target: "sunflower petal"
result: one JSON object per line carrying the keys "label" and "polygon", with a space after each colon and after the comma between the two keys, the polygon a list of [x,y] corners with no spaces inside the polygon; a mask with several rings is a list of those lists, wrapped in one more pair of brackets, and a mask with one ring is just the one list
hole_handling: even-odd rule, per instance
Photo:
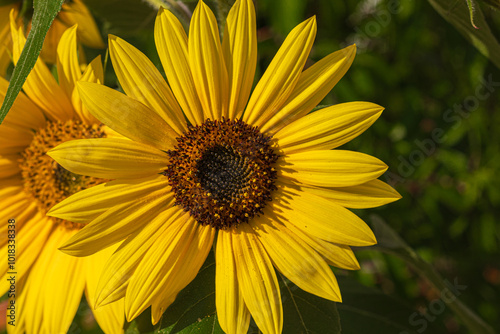
{"label": "sunflower petal", "polygon": [[[36,63],[27,78],[23,86],[23,90],[33,102],[43,109],[51,120],[66,120],[71,118],[73,114],[73,108],[70,100],[61,87],[57,83],[51,72],[39,57]],[[22,29],[18,28],[12,13],[11,16],[11,30],[13,42],[13,59],[16,65],[26,41]]]}
{"label": "sunflower petal", "polygon": [[[278,199],[276,205],[277,215],[283,218],[303,231],[321,239],[337,244],[355,246],[368,246],[376,243],[375,236],[367,224],[354,214],[348,210],[334,202],[312,194],[306,191],[299,190],[284,186],[281,191],[284,196]],[[283,185],[278,183],[280,187]]]}
{"label": "sunflower petal", "polygon": [[258,234],[263,245],[277,269],[285,276],[303,290],[326,299],[341,302],[340,290],[336,279],[332,271],[324,260],[315,250],[305,243],[289,229],[278,223],[274,222],[266,216],[257,219],[255,225],[255,231]]}
{"label": "sunflower petal", "polygon": [[316,21],[314,16],[296,27],[290,32],[252,93],[243,118],[246,123],[256,126],[261,126],[274,114],[280,109],[287,100],[297,84],[313,43],[316,33]]}
{"label": "sunflower petal", "polygon": [[341,187],[358,185],[375,179],[384,173],[388,167],[383,162],[376,158],[369,155],[357,152],[340,150],[321,150],[317,151],[307,151],[292,154],[282,157],[280,172],[283,177],[294,180],[306,185],[330,187]]}
{"label": "sunflower petal", "polygon": [[274,268],[266,251],[255,232],[246,224],[242,224],[235,230],[227,232],[231,234],[234,255],[236,266],[239,286],[246,305],[258,327],[265,333],[277,334],[281,333],[283,325],[283,314],[280,291]]}
{"label": "sunflower petal", "polygon": [[109,34],[109,47],[112,63],[121,86],[127,95],[134,98],[147,106],[153,110],[179,134],[182,134],[186,129],[186,123],[182,112],[169,87],[159,72],[153,64],[144,54],[122,39]]}
{"label": "sunflower petal", "polygon": [[290,223],[280,219],[267,209],[266,215],[270,217],[275,221],[278,221],[285,225],[292,233],[310,246],[326,260],[328,264],[339,268],[351,270],[357,270],[361,268],[354,254],[349,246],[336,244],[325,241],[301,230],[301,229]]}
{"label": "sunflower petal", "polygon": [[134,232],[122,243],[113,255],[108,261],[99,281],[97,292],[96,305],[105,305],[125,296],[126,289],[130,279],[145,254],[153,244],[175,220],[179,218],[184,212],[177,207],[171,207],[161,212],[141,229]]}
{"label": "sunflower petal", "polygon": [[344,75],[352,64],[356,50],[355,44],[329,55],[316,63],[302,73],[297,84],[292,93],[279,111],[274,115],[262,127],[260,131],[274,133],[285,125],[303,116],[312,110],[331,90]]}
{"label": "sunflower petal", "polygon": [[221,46],[218,27],[216,18],[207,5],[200,1],[194,11],[190,26],[188,43],[189,55],[189,63],[195,86],[203,109],[206,117],[215,120],[219,120],[223,117],[228,118],[228,77]]}
{"label": "sunflower petal", "polygon": [[82,74],[78,60],[77,37],[77,26],[74,25],[63,33],[57,47],[57,69],[59,84],[66,93],[67,96],[71,98],[77,81],[81,78]]}
{"label": "sunflower petal", "polygon": [[72,26],[77,23],[79,27],[78,31],[78,35],[83,44],[92,48],[103,49],[105,45],[98,28],[89,10],[81,0],[73,0],[70,2],[65,2],[60,13],[58,15],[58,19],[65,23],[68,26]]}
{"label": "sunflower petal", "polygon": [[153,147],[126,139],[116,138],[96,138],[92,139],[82,139],[64,142],[46,153],[66,169],[78,175],[87,175],[99,178],[112,179],[129,179],[142,178],[162,172],[169,163],[168,155],[165,153]]}
{"label": "sunflower petal", "polygon": [[141,228],[156,216],[158,211],[169,205],[172,201],[173,194],[165,190],[161,190],[138,199],[131,203],[121,203],[111,208],[88,224],[69,240],[64,243],[60,248],[64,253],[74,256],[87,256],[112,245],[124,239],[135,231]]}
{"label": "sunflower petal", "polygon": [[[88,65],[85,69],[81,77],[80,76],[80,81],[98,83],[102,84],[104,80],[103,75],[103,68],[101,60],[101,56],[99,55],[93,60]],[[78,89],[74,89],[72,96],[72,102],[75,108],[76,113],[84,123],[89,124],[95,124],[100,123],[88,110],[83,104]]]}
{"label": "sunflower petal", "polygon": [[78,308],[84,289],[85,280],[83,274],[83,261],[59,252],[56,248],[73,233],[62,227],[58,227],[51,234],[31,271],[25,286],[27,294],[22,310],[26,314],[30,315],[25,317],[26,325],[26,331],[32,333],[66,333]]}
{"label": "sunflower petal", "polygon": [[220,325],[224,332],[229,334],[240,333],[247,333],[250,321],[250,313],[246,306],[238,283],[231,235],[225,231],[219,231],[216,252],[216,303],[218,320]]}
{"label": "sunflower petal", "polygon": [[[395,201],[401,198],[401,195],[392,187],[381,180],[375,179],[359,185],[344,187],[333,188],[319,187],[308,187],[305,190],[316,195],[332,200],[347,208],[357,209],[378,207]],[[290,181],[284,178],[281,180],[287,183]]]}
{"label": "sunflower petal", "polygon": [[128,285],[125,298],[126,316],[129,321],[136,317],[152,303],[155,311],[152,315],[155,322],[160,321],[159,315],[164,312],[168,305],[178,293],[182,289],[194,279],[206,258],[212,246],[215,230],[210,226],[203,226],[199,224],[186,213],[182,218],[178,218],[159,238],[153,247],[147,252],[137,268]]}
{"label": "sunflower petal", "polygon": [[183,27],[179,20],[170,11],[160,8],[156,19],[154,36],[157,50],[169,84],[175,97],[191,124],[196,125],[201,125],[204,120],[203,112],[200,101],[198,97],[189,65],[188,56],[188,39]]}
{"label": "sunflower petal", "polygon": [[176,132],[157,114],[142,103],[115,90],[99,84],[79,81],[77,85],[83,103],[94,116],[112,129],[126,137],[163,150],[171,149],[176,143]]}
{"label": "sunflower petal", "polygon": [[117,204],[118,203],[129,203],[138,198],[146,197],[146,195],[168,187],[168,179],[162,175],[156,175],[147,178],[130,180],[117,180],[104,183],[76,193],[60,202],[50,209],[47,215],[63,219],[77,223],[87,223]]}
{"label": "sunflower petal", "polygon": [[239,118],[247,103],[253,83],[257,60],[257,44],[255,10],[252,0],[238,0],[233,6],[229,12],[226,22],[222,47],[226,66],[228,73],[229,86],[231,91],[230,96],[228,115],[229,119]]}
{"label": "sunflower petal", "polygon": [[[11,108],[11,112],[8,113],[3,124],[15,125],[26,129],[37,130],[40,128],[45,126],[46,120],[42,110],[27,97],[23,92],[19,92],[19,93]],[[8,81],[2,77],[0,77],[0,101],[3,101],[9,85]]]}
{"label": "sunflower petal", "polygon": [[108,305],[106,305],[96,308],[94,301],[96,297],[97,288],[100,277],[102,273],[106,268],[107,262],[113,252],[118,247],[110,247],[97,253],[83,259],[84,261],[84,271],[86,282],[85,293],[87,301],[100,328],[106,333],[123,333],[122,329],[125,321],[124,304],[124,300],[122,299]]}
{"label": "sunflower petal", "polygon": [[280,147],[285,154],[310,150],[327,150],[335,148],[355,138],[371,126],[378,118],[381,114],[384,108],[372,103],[362,102],[350,102],[336,105],[322,109],[299,119],[285,127],[274,135],[279,141]]}

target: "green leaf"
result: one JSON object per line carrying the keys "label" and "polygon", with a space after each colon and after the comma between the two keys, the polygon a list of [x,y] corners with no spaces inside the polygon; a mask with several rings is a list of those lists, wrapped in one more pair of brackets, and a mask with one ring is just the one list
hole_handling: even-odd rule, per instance
{"label": "green leaf", "polygon": [[18,61],[17,65],[14,69],[5,98],[0,111],[0,124],[2,123],[20,91],[26,79],[36,62],[42,48],[44,39],[54,19],[60,10],[64,0],[35,0],[33,4],[34,8],[34,12],[32,20],[32,27],[28,35],[25,45]]}
{"label": "green leaf", "polygon": [[277,273],[281,291],[282,302],[284,314],[284,320],[283,333],[296,333],[321,334],[323,333],[336,334],[341,332],[339,315],[337,311],[337,303],[313,295],[302,290],[279,273]]}
{"label": "green leaf", "polygon": [[468,39],[470,43],[476,47],[482,54],[488,58],[500,69],[500,45],[495,37],[492,33],[485,19],[482,11],[480,7],[476,6],[473,11],[474,15],[473,23],[478,27],[474,28],[471,24],[471,13],[468,5],[470,0],[466,1],[460,0],[429,0],[430,3],[438,13],[450,23],[463,35]]}
{"label": "green leaf", "polygon": [[[364,286],[349,276],[337,276],[343,299],[342,303],[337,304],[338,311],[340,315],[343,334],[374,333],[417,334],[421,329],[423,316],[411,307],[400,300],[391,296],[387,295],[376,289]],[[445,329],[440,322],[433,323],[425,322],[425,334],[443,333]]]}

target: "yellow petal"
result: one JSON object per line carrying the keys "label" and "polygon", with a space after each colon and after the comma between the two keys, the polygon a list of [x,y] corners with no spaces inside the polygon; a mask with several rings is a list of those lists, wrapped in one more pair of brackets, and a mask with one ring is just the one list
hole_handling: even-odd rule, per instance
{"label": "yellow petal", "polygon": [[84,258],[84,273],[86,281],[85,292],[87,301],[99,326],[105,333],[114,334],[118,334],[123,333],[123,326],[125,321],[124,304],[124,300],[122,299],[108,305],[103,306],[96,309],[94,302],[96,295],[99,279],[106,268],[106,263],[116,249],[116,246],[112,246],[88,257]]}
{"label": "yellow petal", "polygon": [[[18,282],[23,279],[29,272],[30,267],[36,260],[40,252],[43,248],[52,229],[53,224],[50,219],[39,214],[30,219],[22,228],[16,227],[16,236],[15,241],[16,245],[15,264],[15,270],[17,274],[16,278]],[[7,280],[9,275],[8,272],[14,271],[9,268],[9,261],[4,261],[0,263],[0,293],[4,294],[10,289],[10,282]],[[9,244],[11,243],[5,243],[1,250],[4,254],[8,254]],[[18,220],[20,217],[16,217]]]}
{"label": "yellow petal", "polygon": [[[20,171],[18,160],[19,160],[19,155],[15,154],[13,155],[1,155],[0,158],[0,178],[7,178],[18,173],[20,173],[21,169]],[[0,130],[1,132],[1,127]]]}
{"label": "yellow petal", "polygon": [[77,223],[88,223],[118,203],[129,203],[133,201],[137,198],[145,197],[146,195],[168,187],[168,179],[162,175],[156,175],[144,179],[120,180],[110,181],[76,193],[60,202],[50,209],[47,215],[63,219]]}
{"label": "yellow petal", "polygon": [[106,267],[101,276],[98,286],[98,292],[96,300],[96,305],[104,305],[114,301],[125,296],[126,289],[131,278],[135,270],[146,253],[157,239],[162,235],[171,224],[185,214],[179,207],[175,206],[162,211],[141,229],[134,232],[122,243],[113,255],[107,262]]}
{"label": "yellow petal", "polygon": [[339,51],[333,53],[322,59],[310,67],[302,73],[296,86],[282,108],[276,114],[271,117],[267,123],[262,126],[261,131],[264,132],[274,133],[287,124],[305,115],[320,103],[336,84],[344,75],[352,64],[356,50],[355,44]]}
{"label": "yellow petal", "polygon": [[281,108],[293,91],[299,79],[313,43],[316,33],[316,22],[314,16],[296,27],[290,32],[252,93],[243,118],[246,123],[257,126],[261,126],[274,114]]}
{"label": "yellow petal", "polygon": [[[102,84],[104,80],[103,75],[103,68],[100,55],[99,55],[86,67],[79,81],[98,83]],[[84,123],[89,124],[101,124],[88,110],[82,103],[78,89],[74,89],[72,96],[72,102],[75,108],[76,113]]]}
{"label": "yellow petal", "polygon": [[127,95],[134,98],[147,106],[153,110],[179,134],[182,134],[186,129],[186,123],[182,112],[169,87],[159,72],[153,64],[144,54],[128,43],[121,39],[113,35],[109,35],[109,46],[111,59],[117,76],[121,86]]}
{"label": "yellow petal", "polygon": [[142,103],[115,90],[99,84],[87,82],[78,82],[77,86],[79,90],[80,96],[86,108],[98,119],[112,129],[126,137],[163,150],[170,150],[176,143],[176,132],[156,113]]}
{"label": "yellow petal", "polygon": [[355,246],[368,246],[376,243],[375,236],[368,226],[358,217],[348,210],[332,201],[328,200],[305,191],[298,190],[291,187],[283,187],[278,183],[281,189],[279,191],[283,194],[283,198],[277,198],[276,207],[276,214],[283,217],[285,223],[287,221],[304,231],[318,238],[337,244]]}
{"label": "yellow petal", "polygon": [[78,36],[82,43],[87,46],[100,49],[105,48],[105,45],[98,28],[89,10],[81,0],[71,0],[73,1],[63,3],[62,9],[57,18],[63,22],[68,26],[73,26],[74,24],[78,24]]}
{"label": "yellow petal", "polygon": [[351,140],[359,135],[372,125],[378,118],[381,114],[384,108],[372,103],[362,102],[351,102],[336,105],[322,109],[299,119],[285,127],[273,136],[279,140],[280,147],[285,154],[310,150],[328,150],[339,146]]}
{"label": "yellow petal", "polygon": [[274,264],[281,273],[303,290],[326,299],[341,302],[340,290],[336,279],[332,271],[323,258],[312,248],[308,244],[304,242],[290,230],[282,225],[271,220],[266,216],[255,219],[255,231],[259,236],[262,243]]}
{"label": "yellow petal", "polygon": [[226,22],[222,47],[226,66],[227,68],[230,91],[230,97],[228,115],[230,119],[234,119],[239,118],[247,103],[253,83],[255,73],[257,58],[257,39],[255,9],[252,0],[238,0],[232,7],[228,15]]}
{"label": "yellow petal", "polygon": [[77,26],[75,25],[64,32],[57,47],[57,69],[59,84],[66,93],[67,96],[71,98],[76,83],[82,75],[78,59],[77,38],[76,31],[77,33]]}
{"label": "yellow petal", "polygon": [[188,46],[189,44],[189,63],[194,82],[205,116],[213,120],[219,120],[223,117],[228,118],[228,79],[226,67],[224,61],[217,23],[217,20],[207,5],[200,1],[193,13],[190,25]]}
{"label": "yellow petal", "polygon": [[216,253],[216,303],[218,320],[220,325],[224,332],[230,334],[247,333],[250,321],[250,314],[245,304],[237,279],[236,267],[232,242],[231,234],[221,229],[218,234]]}
{"label": "yellow petal", "polygon": [[125,139],[115,138],[96,138],[92,139],[82,139],[64,142],[46,153],[66,169],[78,175],[87,175],[99,178],[110,179],[133,179],[146,177],[163,172],[169,163],[169,159],[167,154],[157,149],[147,145]]}
{"label": "yellow petal", "polygon": [[[401,195],[393,188],[389,185],[377,179],[358,185],[346,187],[333,188],[319,187],[308,187],[305,190],[316,195],[332,200],[345,207],[354,209],[371,208],[381,206],[395,201],[401,198]],[[287,180],[283,178],[282,181],[288,183]]]}
{"label": "yellow petal", "polygon": [[[10,124],[27,129],[38,130],[46,125],[46,119],[41,109],[35,104],[22,92],[20,92],[11,108],[11,112],[8,113],[3,124]],[[5,97],[9,83],[8,81],[1,77],[0,78],[0,101],[3,101]]]}
{"label": "yellow petal", "polygon": [[281,333],[283,325],[283,313],[281,301],[281,296],[274,268],[268,255],[254,231],[246,224],[241,224],[238,228],[230,231],[235,261],[239,286],[247,307],[259,329],[264,333],[277,334]]}
{"label": "yellow petal", "polygon": [[169,84],[180,106],[191,124],[196,125],[201,125],[204,120],[204,116],[200,101],[198,97],[189,65],[188,58],[188,39],[183,27],[177,18],[172,13],[160,7],[156,20],[154,34],[156,47]]}
{"label": "yellow petal", "polygon": [[209,225],[203,226],[186,214],[170,225],[168,229],[161,235],[145,255],[136,270],[129,283],[125,297],[126,317],[130,321],[136,317],[150,305],[152,305],[152,317],[155,324],[160,320],[161,315],[173,300],[178,293],[182,289],[193,280],[204,262],[212,246],[215,230]]}
{"label": "yellow petal", "polygon": [[0,134],[0,145],[3,149],[8,148],[16,148],[16,152],[22,152],[32,142],[34,134],[33,132],[25,128],[14,125],[8,124],[2,124]]}
{"label": "yellow petal", "polygon": [[141,228],[151,220],[162,210],[169,205],[172,201],[173,194],[167,190],[160,190],[138,199],[131,203],[124,203],[118,204],[99,216],[81,230],[69,240],[64,243],[60,248],[64,253],[74,256],[87,256],[112,245],[124,239],[135,231]]}
{"label": "yellow petal", "polygon": [[266,208],[264,212],[266,216],[271,217],[274,221],[278,221],[282,223],[296,236],[306,243],[325,259],[329,265],[332,265],[339,268],[351,270],[357,270],[361,268],[354,254],[349,246],[336,244],[325,241],[301,230],[294,225],[277,217],[269,208]]}
{"label": "yellow petal", "polygon": [[330,187],[341,187],[358,185],[375,179],[384,173],[388,167],[383,162],[376,158],[369,155],[357,152],[341,150],[320,150],[315,151],[296,153],[282,157],[279,172],[284,177],[308,185]]}
{"label": "yellow petal", "polygon": [[59,252],[56,248],[74,232],[67,230],[63,227],[57,227],[52,233],[44,246],[43,250],[31,271],[24,289],[27,289],[27,296],[24,305],[20,310],[26,314],[26,327],[28,333],[66,333],[78,308],[84,289],[85,279],[82,271],[83,261]]}
{"label": "yellow petal", "polygon": [[[43,109],[51,120],[66,120],[71,118],[73,114],[73,108],[70,100],[61,87],[57,83],[49,69],[39,58],[26,80],[23,86],[23,90],[33,102]],[[17,27],[14,16],[11,14],[11,30],[13,42],[13,60],[16,65],[26,40],[23,34],[22,29]]]}

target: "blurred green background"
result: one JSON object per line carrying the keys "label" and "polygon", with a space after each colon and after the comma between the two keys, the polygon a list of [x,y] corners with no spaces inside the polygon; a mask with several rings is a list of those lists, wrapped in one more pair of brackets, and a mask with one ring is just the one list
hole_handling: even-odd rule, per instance
{"label": "blurred green background", "polygon": [[[428,1],[402,0],[367,0],[363,1],[331,0],[256,0],[259,47],[258,78],[268,65],[288,32],[297,24],[313,15],[317,17],[318,31],[310,58],[309,65],[330,53],[353,43],[359,47],[351,69],[321,104],[330,104],[354,101],[370,101],[386,107],[380,119],[362,135],[343,147],[376,156],[389,165],[389,171],[381,179],[394,185],[404,198],[396,202],[377,209],[355,210],[369,224],[375,215],[379,216],[446,279],[466,286],[458,298],[495,328],[500,328],[500,224],[497,218],[500,213],[500,134],[500,71],[435,10]],[[403,301],[415,310],[427,308],[439,296],[428,283],[403,261],[393,256],[364,248],[357,252],[362,270],[352,274],[365,285],[376,288]],[[121,36],[144,52],[162,69],[155,50],[151,27],[156,12],[144,3],[142,25],[131,22],[116,22],[101,15],[112,2],[125,13],[138,15],[133,6],[129,8],[127,2],[87,0],[89,7],[96,12],[98,20],[104,28],[103,34],[110,32]],[[445,333],[468,333],[447,307],[429,321],[438,324]],[[99,332],[87,318],[92,315],[83,306],[72,328]],[[500,37],[500,13],[483,6],[487,21],[494,35]],[[116,87],[116,80],[108,63],[106,84]],[[196,3],[190,0],[187,4],[192,9]],[[91,59],[96,51],[90,51],[87,57]],[[207,1],[215,10],[217,4]],[[454,0],[449,10],[455,10]]]}

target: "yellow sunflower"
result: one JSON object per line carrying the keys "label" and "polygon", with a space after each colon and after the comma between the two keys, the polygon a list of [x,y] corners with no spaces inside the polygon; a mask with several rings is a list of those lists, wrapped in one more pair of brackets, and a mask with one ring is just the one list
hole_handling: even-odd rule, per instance
{"label": "yellow sunflower", "polygon": [[351,66],[355,53],[355,45],[331,54],[305,70],[304,66],[316,33],[315,17],[310,18],[292,30],[251,94],[257,55],[257,48],[254,6],[251,0],[237,0],[228,15],[222,44],[214,15],[201,0],[193,14],[188,38],[179,21],[168,10],[159,10],[155,27],[155,41],[168,83],[145,55],[126,42],[111,35],[109,41],[111,60],[125,94],[95,83],[81,82],[77,84],[83,103],[95,117],[128,139],[111,138],[88,139],[66,142],[48,152],[65,169],[74,173],[114,180],[75,194],[55,206],[48,215],[71,221],[89,223],[60,249],[70,255],[87,256],[125,239],[110,259],[99,282],[96,304],[103,305],[124,297],[126,317],[130,321],[150,306],[154,325],[177,295],[197,274],[216,238],[216,304],[219,323],[226,333],[247,333],[251,316],[263,333],[280,333],[282,329],[282,305],[275,268],[304,290],[332,301],[341,301],[338,284],[329,266],[358,270],[359,266],[349,246],[372,246],[376,241],[371,229],[347,208],[374,207],[398,200],[399,194],[377,178],[388,168],[383,162],[366,154],[334,149],[360,134],[378,118],[384,108],[371,103],[357,102],[340,104],[309,113],[326,95]]}
{"label": "yellow sunflower", "polygon": [[[107,137],[107,129],[83,108],[75,85],[76,81],[102,82],[103,70],[99,58],[94,59],[82,74],[77,56],[76,25],[63,34],[57,50],[58,84],[47,66],[39,59],[23,87],[24,93],[20,93],[0,129],[0,199],[2,206],[0,213],[0,244],[3,254],[14,253],[11,263],[0,261],[0,292],[3,296],[8,290],[10,298],[9,305],[14,304],[13,318],[9,309],[7,329],[11,333],[66,333],[78,308],[84,291],[90,305],[93,309],[97,286],[97,277],[114,249],[108,249],[87,258],[75,258],[60,252],[57,247],[81,229],[81,225],[55,218],[47,217],[46,213],[51,206],[77,191],[105,180],[73,174],[54,162],[45,152],[64,141],[81,138]],[[94,312],[95,318],[106,333],[121,333],[124,321],[124,301],[118,301]],[[22,30],[15,25],[13,13],[11,17],[14,63],[18,60],[25,42]],[[0,101],[4,100],[8,85],[8,81],[0,77]]]}
{"label": "yellow sunflower", "polygon": [[[73,0],[64,2],[60,11],[49,30],[45,39],[41,54],[43,60],[50,63],[55,64],[57,60],[57,53],[56,55],[57,46],[62,35],[68,28],[78,24],[78,37],[80,42],[86,46],[99,49],[106,47],[103,41],[98,28],[92,15],[82,0]],[[11,43],[8,16],[12,8],[19,10],[21,1],[16,1],[11,4],[0,7],[0,76],[5,76],[5,70],[11,59],[9,52]]]}

